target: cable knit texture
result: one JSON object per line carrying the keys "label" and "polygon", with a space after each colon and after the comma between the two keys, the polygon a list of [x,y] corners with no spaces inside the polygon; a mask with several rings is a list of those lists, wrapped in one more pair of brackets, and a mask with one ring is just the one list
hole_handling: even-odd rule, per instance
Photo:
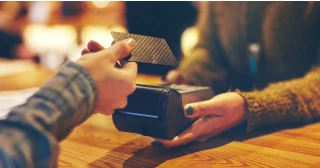
{"label": "cable knit texture", "polygon": [[[295,123],[301,123],[311,121],[320,117],[320,68],[312,69],[319,60],[320,32],[320,2],[242,2],[202,2],[197,25],[199,32],[199,40],[196,45],[181,62],[179,69],[182,75],[190,84],[211,86],[215,94],[236,90],[245,98],[248,108],[248,132],[263,127]],[[253,43],[258,44],[261,49],[255,54],[257,71],[254,75],[250,72],[249,63],[251,56],[248,50],[248,46]]]}
{"label": "cable knit texture", "polygon": [[237,92],[244,97],[248,108],[247,115],[247,130],[250,131],[263,127],[291,124],[294,123],[300,123],[309,122],[320,118],[320,67],[315,68],[302,78],[281,82],[271,84],[267,87],[260,91],[256,90],[251,92],[242,92],[238,89]]}

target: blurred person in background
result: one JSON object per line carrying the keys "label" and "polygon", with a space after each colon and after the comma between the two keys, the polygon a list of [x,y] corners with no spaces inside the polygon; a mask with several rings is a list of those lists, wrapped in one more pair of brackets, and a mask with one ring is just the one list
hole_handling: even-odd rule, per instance
{"label": "blurred person in background", "polygon": [[1,50],[0,57],[11,59],[32,59],[36,57],[36,54],[31,51],[24,43],[23,37],[21,36],[21,32],[23,28],[23,22],[26,22],[27,8],[27,2],[0,2],[0,52]]}
{"label": "blurred person in background", "polygon": [[157,146],[174,147],[194,141],[204,141],[241,123],[246,122],[248,132],[264,128],[271,128],[279,126],[287,126],[291,124],[316,122],[320,117],[320,68],[316,66],[319,58],[320,40],[320,2],[202,2],[197,25],[199,33],[199,39],[197,44],[186,56],[181,62],[179,68],[168,73],[165,82],[174,83],[211,86],[216,96],[209,100],[185,105],[185,116],[191,118],[199,118],[194,124],[172,140],[157,139],[153,144]]}

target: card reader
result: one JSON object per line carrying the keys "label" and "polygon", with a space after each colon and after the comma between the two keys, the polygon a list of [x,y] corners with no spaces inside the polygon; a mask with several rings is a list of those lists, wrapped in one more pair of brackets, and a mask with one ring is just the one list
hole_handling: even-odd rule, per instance
{"label": "card reader", "polygon": [[115,127],[120,131],[136,133],[156,138],[171,139],[180,133],[194,122],[196,120],[185,117],[184,112],[184,105],[189,103],[207,100],[213,97],[213,93],[210,87],[183,85],[179,85],[175,84],[159,86],[137,84],[135,92],[128,97],[128,103],[126,107],[122,109],[117,109],[112,116]]}

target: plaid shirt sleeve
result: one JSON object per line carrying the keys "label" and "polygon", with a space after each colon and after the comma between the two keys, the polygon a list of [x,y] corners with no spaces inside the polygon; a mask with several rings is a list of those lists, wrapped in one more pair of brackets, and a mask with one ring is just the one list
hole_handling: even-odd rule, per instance
{"label": "plaid shirt sleeve", "polygon": [[25,104],[18,106],[11,111],[6,119],[0,121],[0,167],[18,167],[35,168],[56,167],[59,149],[59,141],[65,138],[72,130],[76,126],[80,124],[92,114],[96,106],[97,100],[97,89],[95,84],[89,73],[83,68],[75,63],[68,62],[61,67],[57,74],[52,78],[37,92],[27,100]]}

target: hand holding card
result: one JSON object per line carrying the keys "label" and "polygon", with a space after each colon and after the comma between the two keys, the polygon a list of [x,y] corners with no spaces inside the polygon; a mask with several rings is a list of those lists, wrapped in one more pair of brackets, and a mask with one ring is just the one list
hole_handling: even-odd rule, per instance
{"label": "hand holding card", "polygon": [[130,62],[140,62],[145,63],[156,64],[172,66],[178,66],[178,62],[174,56],[170,48],[167,43],[164,39],[160,38],[153,37],[127,33],[115,32],[110,32],[113,37],[115,42],[117,42],[121,41],[125,39],[131,38],[135,40],[136,44],[135,50],[133,51],[129,57],[128,57],[124,59]]}

